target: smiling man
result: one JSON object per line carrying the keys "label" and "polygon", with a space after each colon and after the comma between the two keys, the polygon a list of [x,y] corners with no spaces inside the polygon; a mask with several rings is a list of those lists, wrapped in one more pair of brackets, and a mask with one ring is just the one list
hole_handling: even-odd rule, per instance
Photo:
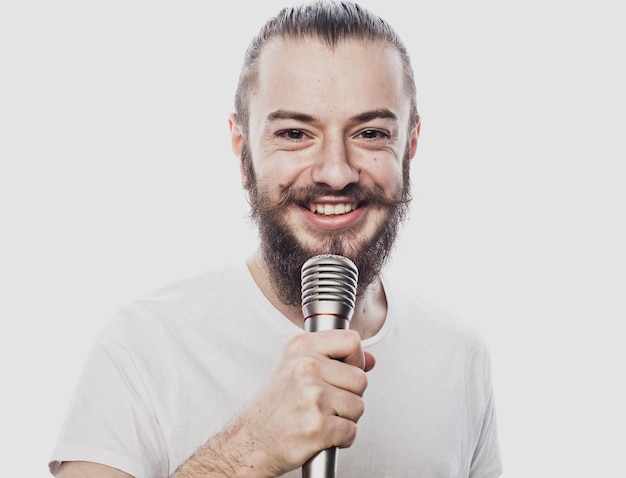
{"label": "smiling man", "polygon": [[[402,61],[397,51],[390,46],[367,40],[351,41],[332,38],[326,42],[309,38],[291,39],[274,38],[265,45],[259,57],[255,91],[247,101],[242,99],[237,103],[248,110],[232,117],[231,124],[233,148],[242,159],[244,184],[249,191],[254,217],[258,224],[261,238],[261,251],[249,264],[253,275],[261,285],[266,277],[273,285],[266,284],[261,287],[277,307],[291,306],[288,315],[296,324],[302,325],[300,306],[300,269],[305,260],[314,255],[332,252],[351,258],[357,265],[360,277],[359,290],[362,300],[366,288],[375,283],[391,248],[409,201],[408,164],[416,152],[419,129],[419,121],[410,93],[414,87],[404,81]],[[382,316],[378,318],[355,316],[351,328],[365,334],[358,328],[377,329],[384,319],[384,293],[380,287],[373,287],[369,293]],[[237,117],[249,119],[244,125]]]}
{"label": "smiling man", "polygon": [[[420,128],[412,69],[405,47],[386,21],[350,2],[319,2],[285,9],[268,21],[247,50],[230,122],[232,148],[241,161],[242,180],[260,236],[258,251],[245,261],[172,285],[125,306],[98,339],[89,358],[50,463],[51,472],[60,477],[300,477],[300,467],[319,451],[332,447],[341,447],[338,477],[498,477],[501,472],[488,353],[480,337],[465,324],[434,307],[401,293],[382,274],[410,201],[409,164],[416,153]],[[339,254],[351,259],[358,266],[359,278],[356,305],[349,330],[331,330],[308,334],[303,332],[300,274],[304,261],[319,254]]]}

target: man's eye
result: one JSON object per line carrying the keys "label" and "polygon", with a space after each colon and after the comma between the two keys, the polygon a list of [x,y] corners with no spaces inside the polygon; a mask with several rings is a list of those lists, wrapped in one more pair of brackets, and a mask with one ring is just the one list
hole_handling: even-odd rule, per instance
{"label": "man's eye", "polygon": [[365,130],[361,132],[361,136],[366,139],[372,139],[383,138],[388,137],[388,135],[382,131],[370,129],[371,130]]}
{"label": "man's eye", "polygon": [[305,134],[302,130],[294,129],[289,129],[291,130],[286,130],[279,133],[279,136],[283,136],[289,139],[295,140],[299,140],[303,138],[304,138]]}

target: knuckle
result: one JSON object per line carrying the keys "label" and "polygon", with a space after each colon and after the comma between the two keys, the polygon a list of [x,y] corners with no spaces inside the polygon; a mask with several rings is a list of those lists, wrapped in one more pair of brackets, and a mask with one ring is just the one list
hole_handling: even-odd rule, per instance
{"label": "knuckle", "polygon": [[322,414],[318,413],[308,413],[302,420],[302,424],[305,435],[312,437],[317,437],[321,435],[327,428],[327,422],[325,418]]}
{"label": "knuckle", "polygon": [[361,340],[360,336],[356,331],[349,329],[347,331],[347,339],[349,342],[350,346],[352,350],[357,350],[361,348]]}
{"label": "knuckle", "polygon": [[353,380],[354,386],[356,391],[360,396],[364,393],[368,385],[368,379],[367,375],[364,371],[360,369],[356,369]]}
{"label": "knuckle", "polygon": [[363,400],[361,399],[357,399],[359,400],[356,400],[353,406],[353,411],[355,415],[357,420],[364,414],[365,410],[365,405]]}
{"label": "knuckle", "polygon": [[340,446],[343,448],[351,447],[356,438],[357,432],[357,427],[356,422],[346,421],[342,433],[342,442]]}
{"label": "knuckle", "polygon": [[288,355],[295,355],[302,352],[306,347],[307,338],[305,334],[299,334],[290,338],[286,344],[285,349],[285,353]]}
{"label": "knuckle", "polygon": [[320,376],[320,371],[321,365],[318,360],[312,357],[308,356],[304,356],[294,361],[293,372],[296,377],[305,377]]}

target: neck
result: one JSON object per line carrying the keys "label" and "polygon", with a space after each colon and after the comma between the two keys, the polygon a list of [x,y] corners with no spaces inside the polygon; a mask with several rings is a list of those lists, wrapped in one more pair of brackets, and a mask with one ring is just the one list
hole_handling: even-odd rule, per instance
{"label": "neck", "polygon": [[[363,340],[372,337],[380,330],[385,320],[387,312],[387,303],[385,293],[379,277],[375,280],[356,301],[354,313],[350,323],[350,329],[357,331]],[[304,321],[301,307],[284,304],[275,292],[270,279],[268,268],[264,261],[261,253],[258,251],[246,261],[249,270],[257,285],[271,304],[289,320],[304,330]]]}

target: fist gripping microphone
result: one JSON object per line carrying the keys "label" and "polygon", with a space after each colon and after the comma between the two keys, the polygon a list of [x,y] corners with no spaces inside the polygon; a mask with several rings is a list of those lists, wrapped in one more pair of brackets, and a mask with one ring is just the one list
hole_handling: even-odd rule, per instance
{"label": "fist gripping microphone", "polygon": [[[302,266],[301,274],[302,296],[302,309],[304,317],[304,326],[305,332],[314,332],[332,329],[347,329],[354,311],[358,278],[358,269],[352,261],[342,256],[329,254],[312,257]],[[337,446],[321,451],[308,460],[302,467],[302,478],[335,478],[337,470]]]}

